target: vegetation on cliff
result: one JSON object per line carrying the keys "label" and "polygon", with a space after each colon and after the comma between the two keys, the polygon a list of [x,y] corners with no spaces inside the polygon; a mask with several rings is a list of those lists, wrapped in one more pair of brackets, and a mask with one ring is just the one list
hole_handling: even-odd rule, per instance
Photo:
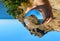
{"label": "vegetation on cliff", "polygon": [[7,11],[10,15],[14,16],[15,19],[16,17],[17,16],[21,14],[23,14],[26,9],[27,5],[25,4],[29,3],[29,0],[2,0],[5,6],[5,8],[6,6],[8,10]]}
{"label": "vegetation on cliff", "polygon": [[[27,22],[25,24],[27,23],[28,24],[28,23],[31,23],[25,27],[28,28],[29,31],[34,34],[38,35],[39,36],[41,37],[43,34],[41,32],[46,33],[46,32],[49,32],[49,31],[56,30],[56,31],[60,31],[60,8],[56,8],[60,6],[60,4],[58,2],[60,2],[60,1],[57,0],[57,1],[56,0],[55,1],[49,0],[50,3],[51,3],[53,14],[54,15],[55,19],[51,20],[48,24],[45,23],[41,25],[39,24],[39,20],[36,19],[35,17],[28,17],[26,18]],[[24,23],[24,15],[25,15],[25,12],[28,6],[31,6],[33,4],[29,0],[2,0],[5,5],[5,7],[7,7],[7,11],[10,15],[14,16],[14,18],[18,18],[18,20],[20,20],[21,22]],[[36,27],[38,27],[38,29],[39,31],[36,30]],[[34,29],[37,31],[34,31]],[[55,3],[54,5],[53,3]],[[48,0],[45,0],[48,1]],[[56,4],[58,4],[56,5]],[[33,20],[33,21],[32,21]]]}

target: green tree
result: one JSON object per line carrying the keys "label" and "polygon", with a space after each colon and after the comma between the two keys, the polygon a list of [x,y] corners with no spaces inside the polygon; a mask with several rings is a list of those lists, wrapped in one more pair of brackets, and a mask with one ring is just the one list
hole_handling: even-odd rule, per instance
{"label": "green tree", "polygon": [[26,4],[29,3],[29,0],[2,0],[5,6],[6,8],[7,6],[7,11],[9,14],[10,15],[14,16],[15,19],[17,17],[15,16],[20,16],[20,15],[25,13],[27,6]]}

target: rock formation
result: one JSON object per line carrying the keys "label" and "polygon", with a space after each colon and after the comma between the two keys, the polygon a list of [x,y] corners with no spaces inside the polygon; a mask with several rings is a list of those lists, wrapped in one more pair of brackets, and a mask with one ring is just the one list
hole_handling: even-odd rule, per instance
{"label": "rock formation", "polygon": [[[26,17],[28,18],[24,19],[24,15],[19,15],[23,17],[17,17],[21,22],[25,24],[26,28],[30,31],[30,33],[38,36],[41,37],[48,32],[51,31],[55,30],[56,31],[60,31],[60,0],[49,0],[50,3],[52,7],[52,11],[55,18],[52,20],[47,24],[43,23],[45,24],[38,24],[40,23],[37,24],[38,19],[34,16]],[[46,1],[47,0],[45,0],[45,1]]]}

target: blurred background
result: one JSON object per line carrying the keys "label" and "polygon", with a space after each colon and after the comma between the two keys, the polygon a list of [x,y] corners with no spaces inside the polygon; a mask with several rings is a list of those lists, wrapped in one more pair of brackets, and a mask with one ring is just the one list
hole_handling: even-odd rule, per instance
{"label": "blurred background", "polygon": [[[2,2],[0,2],[0,41],[60,41],[60,32],[52,31],[47,33],[47,34],[40,38],[36,36],[30,34],[30,33],[23,25],[23,24],[16,19],[13,18],[13,16],[7,14],[7,10]],[[0,0],[0,1],[1,1],[2,0]]]}

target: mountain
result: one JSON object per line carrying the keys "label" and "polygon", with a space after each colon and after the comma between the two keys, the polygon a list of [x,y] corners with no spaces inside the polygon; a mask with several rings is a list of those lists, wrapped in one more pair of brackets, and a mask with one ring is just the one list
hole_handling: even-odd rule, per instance
{"label": "mountain", "polygon": [[[6,6],[7,5],[7,7],[13,6],[11,7],[12,10],[9,9],[11,14],[11,10],[13,12],[12,15],[14,15],[19,21],[22,22],[30,32],[31,34],[37,35],[37,36],[41,37],[46,34],[47,32],[49,32],[49,31],[60,31],[60,0],[43,0],[44,5],[41,7],[42,9],[39,9],[40,7],[39,6],[37,6],[38,8],[35,9],[39,9],[41,13],[49,13],[50,16],[52,12],[54,17],[50,22],[46,24],[45,22],[44,24],[39,24],[39,22],[38,19],[35,16],[29,16],[29,17],[27,17],[26,18],[24,17],[26,13],[25,13],[27,8],[28,8],[29,5],[31,7],[31,4],[28,1],[26,2],[26,1],[21,1],[21,3],[19,3],[19,0],[17,0],[17,2],[15,1],[14,2],[10,0],[10,1],[6,1],[6,0],[4,0]],[[17,8],[14,8],[15,6],[17,6]],[[44,9],[42,7],[47,7]],[[40,0],[36,0],[36,1],[40,1]],[[17,3],[21,5],[17,5]],[[40,2],[37,3],[40,4]],[[47,12],[44,12],[44,11],[47,11]],[[30,0],[32,2],[32,0]],[[16,11],[18,11],[18,13]],[[17,14],[15,15],[15,13]],[[25,19],[26,21],[24,21]],[[9,3],[9,2],[11,2]],[[13,4],[11,5],[11,4]],[[46,9],[46,8],[48,8]],[[48,9],[48,11],[47,10]],[[20,11],[20,10],[22,10]],[[8,3],[8,4],[7,4]],[[10,5],[9,4],[10,4]],[[27,5],[26,4],[27,4]],[[14,9],[13,9],[14,8]],[[29,10],[29,9],[28,9]],[[50,11],[51,11],[51,12]],[[48,16],[48,15],[47,15]],[[38,23],[38,24],[37,24]]]}
{"label": "mountain", "polygon": [[[49,1],[51,5],[54,18],[55,19],[53,19],[47,24],[45,23],[41,25],[40,24],[36,25],[36,24],[32,22],[35,21],[36,22],[37,21],[35,17],[30,16],[25,19],[25,20],[29,22],[26,22],[26,25],[27,29],[32,33],[30,34],[34,34],[40,37],[41,37],[45,34],[50,31],[59,31],[60,33],[60,0],[49,0]],[[35,30],[38,28],[39,31]],[[44,0],[46,1],[48,0]],[[48,4],[47,5],[48,7]],[[32,20],[32,18],[33,18],[33,19]],[[41,34],[41,32],[42,32],[42,33]]]}

